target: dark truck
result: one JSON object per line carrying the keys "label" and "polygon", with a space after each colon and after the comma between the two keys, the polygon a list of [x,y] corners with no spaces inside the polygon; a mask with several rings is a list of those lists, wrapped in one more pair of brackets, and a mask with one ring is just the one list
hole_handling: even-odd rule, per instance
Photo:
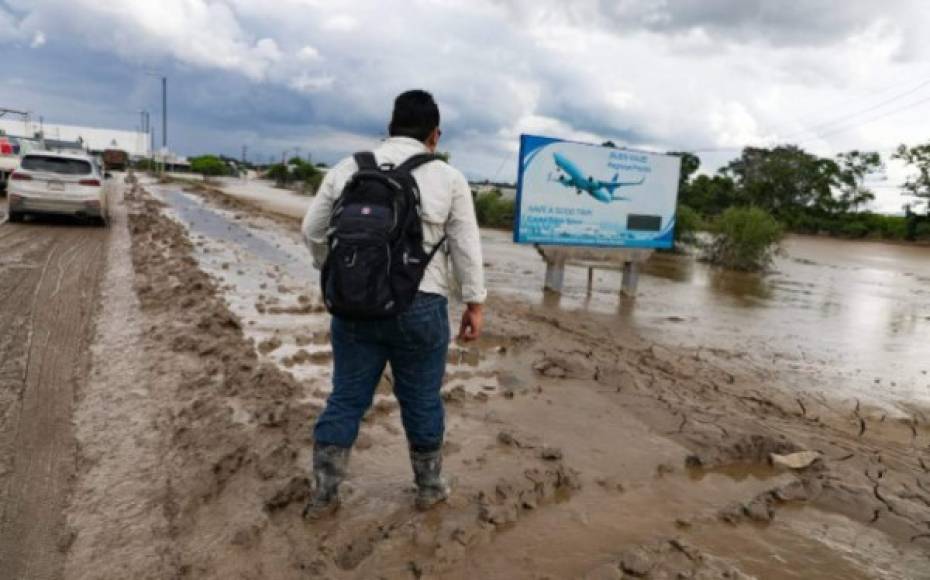
{"label": "dark truck", "polygon": [[118,171],[125,171],[128,167],[129,161],[129,157],[126,151],[118,149],[107,149],[102,152],[102,157],[105,169],[109,171],[113,170]]}

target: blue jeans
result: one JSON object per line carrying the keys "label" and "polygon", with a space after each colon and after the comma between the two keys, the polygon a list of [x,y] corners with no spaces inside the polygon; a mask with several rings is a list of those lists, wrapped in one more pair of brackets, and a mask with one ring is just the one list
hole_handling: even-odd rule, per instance
{"label": "blue jeans", "polygon": [[390,362],[394,381],[394,393],[400,405],[402,421],[410,447],[417,452],[437,451],[442,445],[444,432],[444,410],[440,390],[443,379],[450,336],[450,331],[446,297],[422,292],[417,294],[411,308],[394,318],[379,320],[349,320],[333,316],[331,327],[331,339],[334,358],[333,390],[314,428],[314,439],[317,444],[351,447],[357,438],[361,419],[372,404],[374,393],[387,363]]}

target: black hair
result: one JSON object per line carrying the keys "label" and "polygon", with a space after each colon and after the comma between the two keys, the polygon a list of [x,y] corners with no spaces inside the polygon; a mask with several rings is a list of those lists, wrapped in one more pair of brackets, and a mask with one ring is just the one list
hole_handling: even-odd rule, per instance
{"label": "black hair", "polygon": [[389,135],[393,137],[409,137],[425,143],[431,132],[439,126],[440,118],[438,107],[431,94],[422,90],[411,90],[400,94],[395,99],[393,112],[389,127]]}

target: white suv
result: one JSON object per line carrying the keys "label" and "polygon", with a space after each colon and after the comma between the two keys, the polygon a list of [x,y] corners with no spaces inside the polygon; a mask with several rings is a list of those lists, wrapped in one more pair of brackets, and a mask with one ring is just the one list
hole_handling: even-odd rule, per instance
{"label": "white suv", "polygon": [[33,151],[23,157],[17,169],[11,174],[7,185],[8,203],[8,218],[10,222],[20,222],[25,214],[66,214],[97,219],[103,224],[107,223],[108,213],[107,179],[109,175],[102,172],[96,159],[86,154]]}

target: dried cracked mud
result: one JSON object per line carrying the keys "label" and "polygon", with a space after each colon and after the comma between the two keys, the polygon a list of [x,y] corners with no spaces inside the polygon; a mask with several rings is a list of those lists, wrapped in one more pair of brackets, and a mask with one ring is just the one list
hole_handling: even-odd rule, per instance
{"label": "dried cracked mud", "polygon": [[[0,245],[10,236],[21,240],[4,253],[2,291],[23,305],[3,308],[4,342],[0,480],[7,495],[26,468],[18,445],[36,434],[12,428],[24,416],[30,356],[23,342],[5,337],[45,328],[57,358],[71,356],[48,381],[74,389],[63,414],[70,442],[56,453],[70,466],[46,524],[44,545],[9,530],[17,512],[5,508],[0,538],[0,567],[19,560],[21,578],[929,578],[930,572],[930,424],[921,410],[897,420],[860,405],[847,408],[781,388],[775,375],[733,351],[663,345],[620,331],[601,315],[557,310],[497,296],[489,302],[487,337],[451,350],[446,387],[448,436],[443,455],[456,489],[448,504],[426,513],[415,512],[403,435],[387,375],[354,449],[341,512],[328,520],[307,524],[299,514],[309,490],[310,427],[328,392],[326,323],[310,275],[265,263],[281,252],[274,244],[241,243],[237,261],[222,254],[239,238],[199,232],[195,220],[259,239],[269,231],[296,239],[296,221],[263,213],[208,188],[172,193],[198,212],[179,213],[165,185],[129,186],[110,231],[83,231],[61,240],[74,262],[22,228],[0,227]],[[69,326],[29,302],[48,283],[50,298],[71,301]],[[771,464],[770,456],[816,450],[817,460],[797,471]],[[28,550],[46,551],[47,572],[32,571]],[[41,264],[50,264],[58,283],[42,282]],[[259,262],[263,286],[248,274]],[[80,292],[61,294],[68,284],[80,284]],[[249,265],[248,248],[264,254]]]}

